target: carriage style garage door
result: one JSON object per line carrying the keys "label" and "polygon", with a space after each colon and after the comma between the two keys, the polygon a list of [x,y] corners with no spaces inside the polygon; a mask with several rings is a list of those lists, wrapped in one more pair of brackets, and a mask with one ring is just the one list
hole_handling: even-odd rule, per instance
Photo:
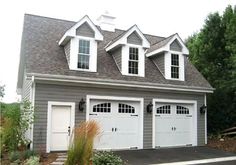
{"label": "carriage style garage door", "polygon": [[95,99],[90,99],[89,110],[89,115],[88,113],[89,120],[97,120],[100,125],[101,129],[101,133],[95,142],[95,149],[123,149],[138,148],[142,148],[142,132],[143,132],[141,124],[142,122],[141,105],[140,101],[115,100]]}
{"label": "carriage style garage door", "polygon": [[194,108],[193,104],[173,103],[160,103],[156,102],[155,105],[154,111],[155,135],[155,148],[162,147],[186,146],[191,146],[196,145],[195,140],[194,121],[194,116],[195,114],[193,110]]}

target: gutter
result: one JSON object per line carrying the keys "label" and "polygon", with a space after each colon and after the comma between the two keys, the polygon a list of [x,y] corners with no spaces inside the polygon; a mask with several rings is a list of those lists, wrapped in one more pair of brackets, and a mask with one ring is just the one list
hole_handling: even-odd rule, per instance
{"label": "gutter", "polygon": [[177,85],[179,86],[169,84],[149,83],[145,83],[133,81],[129,81],[115,80],[105,79],[93,78],[89,78],[73,76],[59,75],[43,74],[33,73],[29,73],[28,75],[27,73],[27,78],[31,78],[29,77],[34,76],[35,81],[46,81],[63,82],[67,82],[87,84],[102,85],[118,87],[124,87],[150,89],[170,90],[175,91],[191,92],[208,93],[214,93],[212,92],[216,89],[212,88],[194,87],[185,86]]}

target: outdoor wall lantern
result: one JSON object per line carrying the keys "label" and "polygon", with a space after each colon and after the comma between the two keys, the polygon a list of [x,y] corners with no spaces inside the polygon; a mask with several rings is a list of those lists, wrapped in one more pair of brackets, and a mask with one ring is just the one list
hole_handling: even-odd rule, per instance
{"label": "outdoor wall lantern", "polygon": [[85,102],[83,98],[82,98],[79,103],[79,111],[83,111],[85,108]]}
{"label": "outdoor wall lantern", "polygon": [[200,108],[200,112],[201,114],[205,114],[207,107],[206,105],[202,105]]}
{"label": "outdoor wall lantern", "polygon": [[147,113],[152,113],[153,107],[153,105],[151,101],[147,106],[146,111],[147,109]]}

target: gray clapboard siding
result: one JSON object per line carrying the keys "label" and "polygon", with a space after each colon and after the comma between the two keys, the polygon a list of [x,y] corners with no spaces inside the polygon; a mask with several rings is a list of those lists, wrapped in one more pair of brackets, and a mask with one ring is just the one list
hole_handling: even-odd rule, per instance
{"label": "gray clapboard siding", "polygon": [[116,49],[111,53],[120,71],[121,71],[121,61],[122,63],[121,59],[122,61],[121,56],[121,47]]}
{"label": "gray clapboard siding", "polygon": [[172,50],[181,52],[182,51],[182,47],[178,40],[176,38],[170,45],[170,50]]}
{"label": "gray clapboard siding", "polygon": [[25,77],[23,81],[22,94],[22,100],[30,100],[30,94],[31,84],[31,80],[26,80]]}
{"label": "gray clapboard siding", "polygon": [[70,41],[65,45],[64,49],[66,57],[68,64],[70,64]]}
{"label": "gray clapboard siding", "polygon": [[[75,124],[77,125],[81,122],[85,120],[86,116],[86,112],[80,112],[78,109],[78,103],[82,98],[86,99],[86,95],[95,95],[135,97],[139,97],[144,98],[144,121],[143,140],[144,148],[152,148],[152,114],[146,114],[146,106],[151,102],[153,98],[179,99],[188,100],[197,100],[198,105],[197,106],[198,110],[203,103],[204,99],[204,94],[190,94],[167,92],[162,92],[130,90],[116,89],[97,88],[91,87],[70,86],[62,85],[44,84],[40,84],[36,83],[35,103],[36,109],[35,113],[36,117],[34,127],[34,137],[33,141],[34,145],[34,149],[39,150],[39,149],[45,151],[46,149],[46,141],[47,119],[48,100],[49,101],[76,102],[75,113]],[[204,115],[200,115],[199,110],[198,113],[198,145],[204,145],[205,132],[204,127],[205,129]]]}
{"label": "gray clapboard siding", "polygon": [[127,43],[138,45],[142,45],[142,40],[136,31],[134,31],[134,32],[130,34],[127,38]]}
{"label": "gray clapboard siding", "polygon": [[164,59],[164,53],[160,54],[158,54],[154,56],[151,58],[152,60],[161,72],[164,76],[165,74],[165,59],[164,61],[165,57]]}
{"label": "gray clapboard siding", "polygon": [[93,38],[95,35],[94,31],[92,29],[86,21],[85,23],[84,23],[79,27],[76,29],[76,35],[80,36],[91,37]]}

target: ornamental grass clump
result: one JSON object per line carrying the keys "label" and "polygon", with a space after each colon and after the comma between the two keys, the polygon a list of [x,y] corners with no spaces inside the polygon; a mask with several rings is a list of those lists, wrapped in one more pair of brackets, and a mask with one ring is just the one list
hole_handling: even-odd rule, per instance
{"label": "ornamental grass clump", "polygon": [[100,128],[97,122],[92,120],[93,121],[90,121],[84,122],[79,125],[79,127],[75,127],[75,128],[73,131],[72,136],[70,140],[70,143],[68,151],[68,155],[65,165],[87,165],[91,164],[91,159],[93,155],[94,138],[95,140],[96,136],[98,136],[100,132]]}

